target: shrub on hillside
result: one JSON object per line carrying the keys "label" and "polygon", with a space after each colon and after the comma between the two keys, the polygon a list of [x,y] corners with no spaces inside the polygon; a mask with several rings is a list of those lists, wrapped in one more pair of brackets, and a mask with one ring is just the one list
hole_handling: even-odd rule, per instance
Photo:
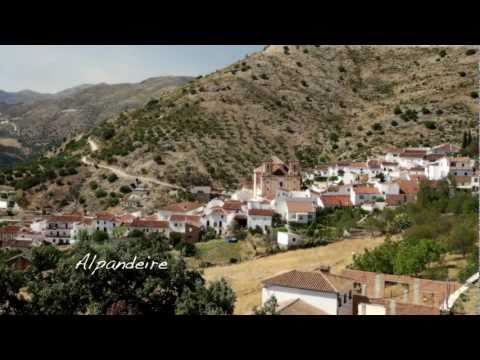
{"label": "shrub on hillside", "polygon": [[98,189],[95,193],[96,197],[100,199],[100,198],[104,198],[108,195],[106,191],[102,189]]}
{"label": "shrub on hillside", "polygon": [[406,122],[412,121],[416,121],[418,120],[418,116],[416,111],[412,109],[408,109],[403,113],[401,114],[400,118]]}
{"label": "shrub on hillside", "polygon": [[120,191],[120,192],[124,194],[128,194],[132,192],[132,190],[130,186],[124,185],[125,186],[121,186]]}

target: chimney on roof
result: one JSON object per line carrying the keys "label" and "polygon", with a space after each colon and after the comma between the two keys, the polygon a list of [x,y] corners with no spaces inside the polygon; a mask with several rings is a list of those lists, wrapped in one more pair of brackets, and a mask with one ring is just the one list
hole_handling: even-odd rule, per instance
{"label": "chimney on roof", "polygon": [[331,266],[329,266],[322,265],[318,267],[317,271],[323,272],[326,273],[330,273],[331,268],[329,267]]}
{"label": "chimney on roof", "polygon": [[389,315],[396,315],[396,300],[392,299],[390,299],[389,302]]}

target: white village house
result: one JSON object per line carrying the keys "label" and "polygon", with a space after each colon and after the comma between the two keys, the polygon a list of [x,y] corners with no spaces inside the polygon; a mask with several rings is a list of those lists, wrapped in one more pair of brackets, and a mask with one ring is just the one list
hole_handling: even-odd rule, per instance
{"label": "white village house", "polygon": [[343,277],[331,274],[328,270],[309,271],[307,272],[294,270],[273,277],[263,281],[262,298],[262,306],[274,296],[281,308],[287,303],[295,301],[300,301],[312,307],[313,315],[352,315],[352,302],[354,287],[353,281]]}

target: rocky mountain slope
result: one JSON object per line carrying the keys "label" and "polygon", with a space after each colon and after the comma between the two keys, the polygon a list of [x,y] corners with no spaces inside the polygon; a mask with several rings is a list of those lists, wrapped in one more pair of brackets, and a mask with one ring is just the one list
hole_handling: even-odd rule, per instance
{"label": "rocky mountain slope", "polygon": [[[274,154],[285,160],[298,158],[304,168],[331,161],[345,159],[362,159],[379,152],[387,145],[407,146],[434,145],[445,142],[461,143],[463,131],[476,128],[478,119],[478,49],[470,46],[434,47],[277,45],[271,46],[221,70],[191,82],[155,98],[142,107],[123,112],[103,123],[77,142],[68,144],[60,154],[86,155],[94,161],[108,163],[131,174],[151,177],[185,187],[208,183],[232,189],[263,160]],[[109,184],[103,170],[81,166],[80,174],[96,180],[99,186],[109,191],[117,191],[118,183]],[[86,180],[78,179],[79,193],[88,196],[87,207],[108,206],[108,202],[96,200]],[[91,154],[86,137],[93,139],[99,146],[99,150]],[[41,198],[46,191],[36,191],[35,197]],[[157,195],[151,194],[152,204]]]}
{"label": "rocky mountain slope", "polygon": [[52,96],[49,94],[43,94],[28,90],[25,90],[17,92],[7,92],[0,89],[0,103],[8,104],[31,103],[40,100],[46,99]]}
{"label": "rocky mountain slope", "polygon": [[82,85],[51,95],[44,95],[34,101],[0,101],[0,162],[6,163],[21,159],[40,152],[51,145],[57,145],[73,134],[89,130],[109,118],[127,109],[140,106],[153,97],[160,96],[163,92],[172,88],[186,83],[193,79],[188,77],[160,77],[146,80],[137,84],[127,84],[109,85],[105,84],[93,85]]}
{"label": "rocky mountain slope", "polygon": [[197,80],[111,122],[106,124],[95,133],[102,144],[97,159],[120,163],[132,172],[150,172],[170,181],[188,184],[193,179],[192,172],[203,174],[205,178],[223,185],[234,185],[264,159],[273,154],[285,159],[297,158],[307,167],[337,159],[364,158],[382,149],[387,143],[401,146],[432,145],[448,141],[461,142],[462,130],[476,128],[478,109],[477,77],[478,51],[469,47],[294,46],[269,46],[268,48],[222,70]]}

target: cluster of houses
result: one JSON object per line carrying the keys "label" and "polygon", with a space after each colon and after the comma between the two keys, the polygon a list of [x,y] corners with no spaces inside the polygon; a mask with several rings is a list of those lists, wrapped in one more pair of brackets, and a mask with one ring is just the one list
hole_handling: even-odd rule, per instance
{"label": "cluster of houses", "polygon": [[368,272],[347,269],[338,274],[333,274],[328,267],[321,267],[312,271],[302,271],[294,270],[282,273],[263,281],[262,298],[262,306],[274,298],[276,302],[276,314],[281,315],[439,315],[444,311],[448,311],[449,301],[455,292],[461,287],[460,283],[429,280],[411,277]]}
{"label": "cluster of houses", "polygon": [[[0,246],[28,246],[44,241],[58,245],[75,243],[81,232],[92,233],[96,231],[103,231],[114,237],[123,237],[128,231],[137,230],[147,233],[162,233],[168,237],[175,234],[187,242],[195,243],[201,239],[202,232],[213,231],[219,236],[227,236],[236,228],[246,228],[266,233],[271,229],[275,213],[285,224],[294,223],[307,224],[314,220],[319,210],[328,208],[359,207],[367,211],[398,206],[415,200],[422,181],[437,181],[447,177],[455,179],[456,187],[478,192],[478,169],[474,159],[454,156],[459,150],[455,145],[446,144],[431,148],[387,148],[382,156],[362,162],[338,162],[301,173],[298,161],[286,163],[274,156],[253,171],[253,178],[232,194],[212,195],[209,188],[199,188],[194,191],[205,196],[204,201],[186,202],[171,204],[151,214],[144,214],[139,209],[121,214],[101,213],[91,216],[76,214],[33,217],[13,226],[0,228]],[[294,234],[278,232],[278,242],[281,247],[296,245],[302,240]],[[312,185],[301,188],[308,181]]]}

